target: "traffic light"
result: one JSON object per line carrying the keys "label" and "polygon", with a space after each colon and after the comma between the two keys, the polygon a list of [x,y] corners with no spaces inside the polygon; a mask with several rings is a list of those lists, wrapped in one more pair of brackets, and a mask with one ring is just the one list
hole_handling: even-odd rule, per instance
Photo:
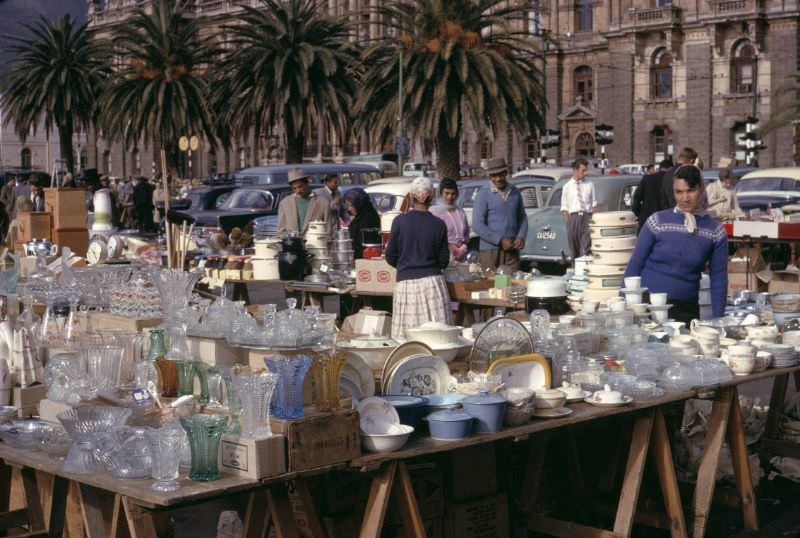
{"label": "traffic light", "polygon": [[598,124],[595,129],[595,142],[599,145],[603,146],[611,144],[613,141],[614,132],[613,131],[613,126],[605,124]]}
{"label": "traffic light", "polygon": [[546,149],[554,147],[557,147],[561,145],[560,136],[560,131],[557,130],[547,129],[542,136],[542,147]]}

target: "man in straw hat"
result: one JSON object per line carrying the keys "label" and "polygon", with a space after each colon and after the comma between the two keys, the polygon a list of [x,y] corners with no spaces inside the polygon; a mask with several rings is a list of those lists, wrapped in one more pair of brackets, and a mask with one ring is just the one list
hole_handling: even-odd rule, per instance
{"label": "man in straw hat", "polygon": [[493,158],[488,160],[486,168],[492,183],[477,194],[474,204],[472,228],[480,238],[480,262],[482,267],[492,269],[505,265],[515,272],[519,267],[520,251],[525,245],[528,223],[520,191],[508,182],[506,161],[502,158]]}
{"label": "man in straw hat", "polygon": [[288,180],[293,192],[281,201],[278,208],[278,236],[286,236],[293,232],[304,235],[308,228],[309,223],[313,221],[322,221],[327,223],[330,231],[330,213],[327,202],[311,191],[310,186],[310,177],[300,168],[291,168],[288,174]]}

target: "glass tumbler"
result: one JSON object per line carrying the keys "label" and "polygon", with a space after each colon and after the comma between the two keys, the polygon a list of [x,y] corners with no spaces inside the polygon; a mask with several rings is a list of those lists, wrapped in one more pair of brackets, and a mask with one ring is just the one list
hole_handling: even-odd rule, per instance
{"label": "glass tumbler", "polygon": [[146,434],[150,445],[152,460],[152,477],[156,481],[151,485],[152,489],[163,492],[174,491],[181,487],[177,480],[179,473],[179,468],[185,432],[175,423],[170,423],[160,428],[149,429]]}
{"label": "glass tumbler", "polygon": [[194,391],[195,363],[191,361],[174,360],[177,369],[178,387],[178,396],[192,395]]}

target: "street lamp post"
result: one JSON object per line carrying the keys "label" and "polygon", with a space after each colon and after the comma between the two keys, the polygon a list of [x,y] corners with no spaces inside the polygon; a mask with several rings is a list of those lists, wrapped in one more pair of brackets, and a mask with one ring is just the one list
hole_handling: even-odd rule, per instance
{"label": "street lamp post", "polygon": [[600,165],[602,174],[604,174],[607,167],[608,169],[608,163],[606,157],[606,151],[605,153],[606,146],[612,143],[614,134],[613,131],[613,126],[605,124],[600,124],[596,126],[595,133],[595,140],[600,145],[601,151],[601,160]]}

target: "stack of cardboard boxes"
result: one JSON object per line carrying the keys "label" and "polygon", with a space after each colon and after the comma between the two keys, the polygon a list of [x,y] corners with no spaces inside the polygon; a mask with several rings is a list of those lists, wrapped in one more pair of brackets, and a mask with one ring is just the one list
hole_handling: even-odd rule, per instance
{"label": "stack of cardboard boxes", "polygon": [[84,189],[52,188],[45,190],[45,208],[52,217],[52,232],[51,241],[61,247],[68,246],[76,255],[85,256],[88,249],[89,233],[87,226],[86,194]]}

